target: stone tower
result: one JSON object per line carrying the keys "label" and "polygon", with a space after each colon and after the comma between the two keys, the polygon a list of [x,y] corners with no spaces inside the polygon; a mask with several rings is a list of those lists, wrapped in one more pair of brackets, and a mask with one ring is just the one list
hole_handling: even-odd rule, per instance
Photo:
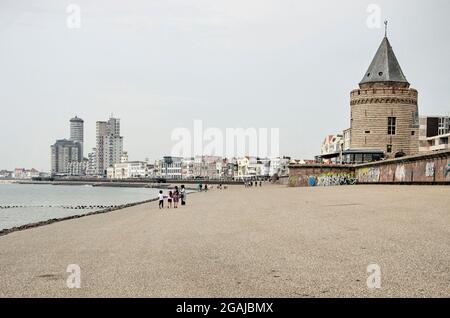
{"label": "stone tower", "polygon": [[351,130],[350,149],[359,149],[382,150],[387,158],[399,157],[418,153],[419,122],[418,115],[418,91],[411,88],[403,73],[388,39],[384,37],[378,50],[373,60],[359,85],[359,89],[353,90],[351,94]]}

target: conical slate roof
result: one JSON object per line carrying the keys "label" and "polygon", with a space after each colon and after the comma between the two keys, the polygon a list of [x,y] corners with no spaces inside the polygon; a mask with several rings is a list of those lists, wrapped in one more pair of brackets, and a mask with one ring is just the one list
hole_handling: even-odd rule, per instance
{"label": "conical slate roof", "polygon": [[404,75],[388,39],[387,37],[384,37],[379,48],[374,57],[370,66],[360,84],[369,83],[385,82],[389,82],[408,83],[409,84]]}

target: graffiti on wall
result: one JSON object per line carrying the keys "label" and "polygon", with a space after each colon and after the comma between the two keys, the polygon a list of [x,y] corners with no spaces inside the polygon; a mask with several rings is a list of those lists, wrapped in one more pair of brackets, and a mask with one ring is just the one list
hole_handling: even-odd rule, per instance
{"label": "graffiti on wall", "polygon": [[289,186],[293,187],[297,187],[299,185],[298,181],[298,177],[294,176],[290,176],[289,179],[288,183],[289,185]]}
{"label": "graffiti on wall", "polygon": [[404,165],[399,165],[396,167],[395,176],[396,181],[403,182],[404,182],[406,178],[405,167]]}
{"label": "graffiti on wall", "polygon": [[356,184],[356,179],[354,175],[352,174],[337,174],[330,173],[326,174],[320,175],[316,177],[314,176],[310,176],[308,182],[309,186],[317,186],[319,187],[330,186],[351,185]]}
{"label": "graffiti on wall", "polygon": [[433,177],[435,173],[435,166],[434,162],[428,162],[426,165],[425,173],[426,177]]}
{"label": "graffiti on wall", "polygon": [[445,168],[444,166],[444,175],[446,178],[450,176],[450,161]]}
{"label": "graffiti on wall", "polygon": [[358,180],[359,182],[363,182],[374,183],[379,182],[380,178],[380,169],[378,168],[364,168],[359,171],[359,176]]}

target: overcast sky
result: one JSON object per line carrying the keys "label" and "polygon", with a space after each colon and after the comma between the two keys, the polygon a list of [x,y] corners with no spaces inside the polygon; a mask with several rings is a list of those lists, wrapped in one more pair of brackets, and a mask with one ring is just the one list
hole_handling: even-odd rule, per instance
{"label": "overcast sky", "polygon": [[[389,19],[389,38],[407,79],[419,92],[419,114],[450,114],[450,2],[446,0],[347,1],[243,0],[193,0],[101,1],[95,0],[61,1],[0,0],[0,127],[1,143],[0,168],[33,167],[43,170],[50,169],[50,146],[56,139],[69,137],[69,119],[75,115],[85,119],[85,153],[95,145],[95,121],[108,119],[111,113],[121,118],[124,147],[132,160],[155,159],[170,153],[172,147],[171,132],[178,127],[193,129],[194,119],[202,119],[205,127],[232,128],[280,128],[280,149],[282,154],[305,159],[312,158],[320,152],[320,144],[327,134],[337,133],[349,127],[349,94],[361,80],[383,37],[384,29],[368,28],[368,6],[373,3],[381,7],[381,20]],[[81,8],[81,28],[68,28],[66,8],[73,2]]]}

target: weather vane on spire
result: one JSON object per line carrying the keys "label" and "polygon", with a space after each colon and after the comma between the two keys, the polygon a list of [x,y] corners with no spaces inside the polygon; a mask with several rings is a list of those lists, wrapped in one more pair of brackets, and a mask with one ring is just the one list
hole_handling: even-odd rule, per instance
{"label": "weather vane on spire", "polygon": [[385,27],[385,37],[387,37],[388,22],[388,20],[386,20],[384,21]]}

